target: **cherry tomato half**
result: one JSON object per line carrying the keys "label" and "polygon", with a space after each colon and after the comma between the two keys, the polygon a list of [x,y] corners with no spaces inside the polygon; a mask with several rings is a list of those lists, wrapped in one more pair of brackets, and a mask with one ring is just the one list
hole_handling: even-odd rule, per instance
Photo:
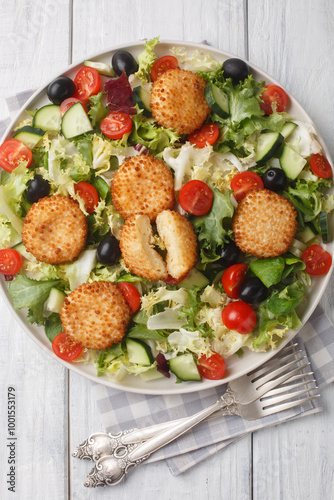
{"label": "cherry tomato half", "polygon": [[199,129],[195,131],[188,135],[188,139],[191,143],[200,148],[205,148],[208,144],[213,145],[217,140],[219,136],[219,129],[218,125],[213,123],[209,123],[204,125]]}
{"label": "cherry tomato half", "polygon": [[227,328],[231,330],[235,330],[241,334],[247,334],[252,332],[255,327],[257,319],[256,314],[254,310],[249,304],[242,301],[236,301],[228,304],[222,311],[222,320],[224,324]]}
{"label": "cherry tomato half", "polygon": [[199,180],[191,180],[186,183],[181,189],[179,195],[179,202],[181,206],[187,213],[198,216],[203,215],[209,211],[212,205],[213,199],[213,195],[212,191],[209,186],[205,183]]}
{"label": "cherry tomato half", "polygon": [[254,172],[249,171],[245,171],[238,174],[234,176],[230,184],[231,189],[233,190],[233,194],[236,200],[240,201],[251,191],[264,189],[264,185],[262,180],[260,176]]}
{"label": "cherry tomato half", "polygon": [[122,112],[111,112],[103,119],[100,125],[101,130],[103,134],[109,138],[114,139],[120,139],[127,133],[131,132],[132,126],[132,121],[130,115]]}
{"label": "cherry tomato half", "polygon": [[313,154],[310,159],[310,167],[313,173],[319,177],[322,178],[328,178],[332,176],[332,169],[330,164],[326,157],[318,153],[317,154]]}
{"label": "cherry tomato half", "polygon": [[99,93],[101,89],[101,79],[99,73],[95,70],[97,69],[86,66],[79,70],[74,79],[76,90],[73,97],[77,98],[81,101],[88,101],[89,97],[90,97]]}
{"label": "cherry tomato half", "polygon": [[87,182],[82,181],[74,185],[75,193],[79,195],[84,201],[85,209],[89,214],[93,213],[95,209],[99,202],[99,196],[97,191],[94,186]]}
{"label": "cherry tomato half", "polygon": [[62,332],[56,336],[52,342],[52,348],[55,354],[60,358],[68,362],[70,362],[77,358],[82,352],[82,348],[81,344],[76,343],[71,340],[64,332]]}
{"label": "cherry tomato half", "polygon": [[86,104],[80,100],[74,97],[71,97],[66,99],[61,103],[60,108],[60,112],[62,116],[65,114],[65,113],[70,107],[78,102],[80,102],[87,114],[88,112],[88,110]]}
{"label": "cherry tomato half", "polygon": [[174,56],[168,55],[160,58],[155,61],[152,67],[151,72],[151,77],[152,81],[156,81],[160,76],[162,74],[170,69],[175,69],[179,67],[178,62],[178,61]]}
{"label": "cherry tomato half", "polygon": [[303,262],[307,265],[305,271],[311,275],[322,275],[327,274],[332,264],[332,256],[319,245],[315,244],[309,246],[304,252],[302,258]]}
{"label": "cherry tomato half", "polygon": [[222,283],[225,293],[230,297],[235,299],[239,298],[239,293],[240,287],[245,278],[247,270],[247,266],[244,264],[234,264],[225,270],[222,277]]}
{"label": "cherry tomato half", "polygon": [[208,357],[206,355],[202,355],[198,360],[198,364],[197,366],[198,370],[202,377],[212,380],[218,380],[223,378],[226,370],[226,365],[225,361],[220,354],[216,353]]}
{"label": "cherry tomato half", "polygon": [[22,142],[16,139],[11,139],[4,142],[0,147],[0,166],[8,172],[12,172],[21,162],[27,162],[27,167],[31,166],[32,160],[32,151]]}
{"label": "cherry tomato half", "polygon": [[132,283],[124,282],[119,282],[118,285],[130,307],[132,313],[135,313],[140,307],[141,302],[141,298],[140,294],[138,290]]}
{"label": "cherry tomato half", "polygon": [[13,249],[2,249],[0,252],[0,272],[5,275],[9,276],[17,274],[20,269],[22,265],[22,256],[17,250]]}
{"label": "cherry tomato half", "polygon": [[274,111],[281,112],[285,110],[289,102],[289,98],[285,91],[281,87],[274,85],[267,85],[264,91],[261,96],[261,97],[264,102],[259,104],[261,108],[267,115],[271,115]]}

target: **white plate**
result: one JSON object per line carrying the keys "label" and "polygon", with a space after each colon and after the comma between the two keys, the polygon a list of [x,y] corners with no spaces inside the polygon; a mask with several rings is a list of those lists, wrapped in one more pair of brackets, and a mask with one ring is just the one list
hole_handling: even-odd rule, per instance
{"label": "white plate", "polygon": [[[227,359],[227,375],[224,379],[216,381],[203,380],[202,382],[192,382],[176,384],[174,379],[160,379],[149,382],[144,382],[138,377],[130,375],[120,382],[106,376],[97,377],[95,368],[93,364],[70,364],[63,361],[54,354],[51,348],[51,344],[45,335],[43,327],[32,325],[27,321],[25,310],[17,311],[13,309],[10,297],[6,294],[6,284],[1,277],[1,291],[9,308],[27,334],[46,352],[69,369],[94,381],[117,389],[144,394],[180,394],[203,390],[217,386],[239,377],[260,366],[276,354],[278,350],[265,353],[255,353],[245,349],[244,355],[240,358],[235,355]],[[23,118],[25,109],[34,109],[49,103],[46,93],[47,86],[58,76],[65,75],[73,78],[82,65],[81,63],[69,66],[63,73],[56,75],[41,89],[34,93],[21,110],[4,135],[1,142],[11,136],[11,131]],[[326,287],[330,277],[331,271],[326,275],[312,278],[312,287],[307,291],[305,304],[299,307],[298,312],[303,324],[307,321],[317,305]],[[206,45],[185,42],[167,41],[161,43],[156,47],[155,52],[158,57],[168,54],[171,47],[186,47],[188,51],[198,49],[210,55],[222,63],[226,58],[237,57]],[[116,50],[123,49],[127,50],[137,57],[144,47],[144,42],[117,46],[103,53],[87,57],[88,60],[96,60],[110,64],[111,58]],[[313,122],[301,105],[286,91],[290,95],[291,102],[288,111],[293,118],[306,122]],[[280,84],[267,74],[250,63],[251,72],[255,79],[263,80],[267,83]],[[284,347],[298,332],[290,330],[280,348]],[[330,160],[329,153],[321,137],[317,135],[326,156]],[[326,245],[326,249],[333,255],[334,249],[334,241]]]}

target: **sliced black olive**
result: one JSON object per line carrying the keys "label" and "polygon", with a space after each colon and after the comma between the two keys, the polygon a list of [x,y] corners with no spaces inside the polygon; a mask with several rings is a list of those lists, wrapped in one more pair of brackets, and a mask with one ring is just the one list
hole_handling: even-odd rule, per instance
{"label": "sliced black olive", "polygon": [[244,61],[240,59],[235,58],[231,58],[226,60],[223,64],[223,70],[225,78],[231,78],[234,85],[247,78],[250,73],[249,65]]}
{"label": "sliced black olive", "polygon": [[73,96],[75,92],[76,88],[74,82],[70,78],[66,77],[59,77],[50,84],[47,90],[47,95],[50,101],[54,104],[59,105],[66,99]]}
{"label": "sliced black olive", "polygon": [[262,178],[265,188],[276,192],[283,191],[287,184],[287,178],[283,170],[277,167],[274,167],[269,169],[263,174]]}
{"label": "sliced black olive", "polygon": [[237,263],[241,254],[241,251],[233,241],[224,244],[224,246],[218,249],[217,250],[217,254],[220,255],[220,259],[217,262],[221,265],[225,267],[228,267],[232,265]]}
{"label": "sliced black olive", "polygon": [[120,259],[121,253],[118,240],[114,236],[110,234],[100,242],[97,248],[97,261],[105,265],[111,265],[115,264]]}
{"label": "sliced black olive", "polygon": [[42,175],[37,174],[37,175],[27,183],[27,188],[25,194],[26,198],[29,203],[35,203],[40,199],[45,197],[49,195],[50,191],[50,185],[48,181],[41,176]]}
{"label": "sliced black olive", "polygon": [[125,51],[117,51],[112,58],[112,67],[117,75],[121,75],[124,69],[127,76],[134,73],[138,70],[138,64],[134,57],[129,52]]}
{"label": "sliced black olive", "polygon": [[263,301],[267,298],[268,294],[268,289],[262,282],[258,277],[252,277],[250,278],[246,278],[242,283],[240,287],[239,294],[239,298],[243,301],[251,304],[255,303],[259,303]]}

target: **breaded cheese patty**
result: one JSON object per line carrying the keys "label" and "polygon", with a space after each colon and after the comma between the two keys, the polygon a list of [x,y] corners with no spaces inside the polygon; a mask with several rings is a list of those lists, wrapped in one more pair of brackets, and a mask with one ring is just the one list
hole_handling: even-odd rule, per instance
{"label": "breaded cheese patty", "polygon": [[166,128],[171,128],[182,134],[188,134],[201,127],[207,116],[211,111],[205,99],[204,90],[206,83],[203,79],[193,72],[177,68],[168,70],[164,73],[153,83],[151,95],[151,101],[152,115],[160,125]]}
{"label": "breaded cheese patty", "polygon": [[172,175],[168,167],[160,160],[151,155],[147,154],[129,157],[123,162],[114,176],[112,183],[112,201],[117,211],[126,219],[136,214],[144,214],[148,216],[151,221],[154,221],[158,213],[163,210],[172,208],[174,204],[174,184]]}
{"label": "breaded cheese patty", "polygon": [[120,247],[124,261],[130,272],[137,275],[153,281],[166,279],[168,275],[166,264],[158,252],[153,248],[154,242],[154,236],[151,224],[148,216],[138,214],[128,219],[122,227],[120,237]]}
{"label": "breaded cheese patty", "polygon": [[46,197],[33,204],[25,217],[22,234],[22,240],[27,250],[39,261],[51,264],[59,264],[71,262],[76,259],[85,246],[87,234],[87,220],[76,201],[65,196],[55,195],[56,196]]}
{"label": "breaded cheese patty", "polygon": [[124,336],[130,319],[130,308],[120,289],[113,282],[102,282],[85,283],[77,288],[67,296],[63,304],[60,315],[64,332],[75,342],[81,344],[84,348],[100,350],[108,348],[114,343],[120,342]]}
{"label": "breaded cheese patty", "polygon": [[156,221],[158,233],[165,245],[167,250],[166,262],[168,274],[177,280],[188,273],[195,263],[197,255],[197,239],[192,224],[183,216],[179,213],[174,211],[165,210],[158,215]]}
{"label": "breaded cheese patty", "polygon": [[278,256],[284,254],[288,250],[295,235],[297,227],[297,213],[295,208],[290,201],[283,196],[269,190],[265,189],[248,193],[239,203],[233,218],[233,222],[232,226],[236,245],[244,252],[262,258]]}

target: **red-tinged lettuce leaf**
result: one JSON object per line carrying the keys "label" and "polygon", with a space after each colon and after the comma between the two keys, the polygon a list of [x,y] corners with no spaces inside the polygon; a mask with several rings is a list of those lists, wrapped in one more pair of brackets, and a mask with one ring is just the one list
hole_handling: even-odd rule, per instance
{"label": "red-tinged lettuce leaf", "polygon": [[159,353],[156,358],[157,366],[157,371],[163,374],[165,377],[170,378],[170,374],[169,371],[170,369],[168,361],[162,353]]}
{"label": "red-tinged lettuce leaf", "polygon": [[132,94],[132,90],[127,77],[126,73],[124,71],[120,77],[114,79],[110,79],[105,85],[104,90],[107,95],[107,105],[110,110],[114,112],[123,112],[127,114],[132,115],[136,114],[136,110],[133,106]]}

